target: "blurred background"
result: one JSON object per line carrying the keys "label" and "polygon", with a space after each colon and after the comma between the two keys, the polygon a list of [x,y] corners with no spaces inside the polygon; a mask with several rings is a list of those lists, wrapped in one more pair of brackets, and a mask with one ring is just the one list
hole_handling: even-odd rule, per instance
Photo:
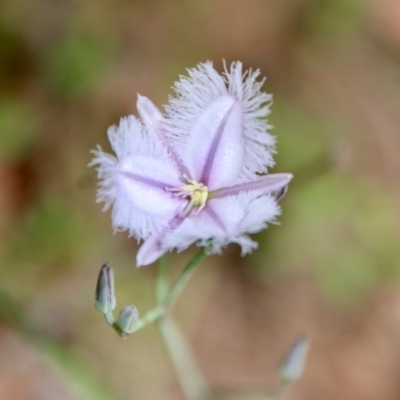
{"label": "blurred background", "polygon": [[[277,383],[279,361],[297,335],[305,334],[312,344],[304,376],[284,399],[311,400],[387,400],[400,398],[400,0],[209,0],[195,1],[63,0],[2,0],[0,8],[0,400],[70,400],[183,399],[171,363],[156,328],[151,326],[122,341],[93,307],[95,282],[101,264],[107,260],[115,271],[118,306],[134,303],[142,314],[153,305],[155,266],[135,270],[136,242],[124,233],[112,235],[110,212],[101,213],[101,205],[95,203],[96,173],[86,165],[92,160],[89,151],[99,144],[109,150],[105,131],[122,116],[136,113],[136,93],[150,97],[159,107],[166,103],[173,83],[186,69],[208,59],[219,69],[237,59],[268,77],[264,90],[275,95],[270,119],[277,139],[276,172],[292,172],[296,176],[283,200],[281,223],[255,236],[261,247],[250,256],[241,259],[239,249],[232,245],[220,256],[210,257],[202,264],[174,307],[173,316],[188,338],[201,370],[212,387],[268,387]],[[171,275],[176,275],[193,254],[194,249],[170,257]]]}

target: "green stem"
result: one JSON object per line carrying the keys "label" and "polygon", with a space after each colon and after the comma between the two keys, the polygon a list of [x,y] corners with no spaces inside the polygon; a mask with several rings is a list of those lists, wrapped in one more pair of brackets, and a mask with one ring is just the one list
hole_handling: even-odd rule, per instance
{"label": "green stem", "polygon": [[165,254],[159,259],[158,264],[158,272],[156,284],[156,300],[157,304],[161,304],[163,300],[168,292],[167,270],[168,262],[168,254]]}
{"label": "green stem", "polygon": [[162,301],[161,304],[166,307],[170,306],[175,299],[183,288],[187,282],[194,271],[195,268],[206,256],[204,249],[200,249],[195,255],[192,259],[183,270],[171,288]]}
{"label": "green stem", "polygon": [[186,400],[210,400],[214,398],[200,370],[184,337],[169,315],[168,316],[158,321],[158,325],[173,364],[182,390]]}
{"label": "green stem", "polygon": [[93,372],[73,351],[73,346],[68,346],[59,338],[53,335],[45,329],[37,322],[32,319],[30,314],[7,293],[0,290],[0,324],[6,323],[12,328],[23,336],[37,348],[38,352],[47,362],[53,369],[65,372],[69,386],[78,398],[89,399],[110,400],[114,398],[111,393],[104,385],[104,380],[99,380]]}
{"label": "green stem", "polygon": [[[111,317],[110,321],[112,326],[121,336],[125,336],[141,329],[147,325],[159,319],[164,316],[167,310],[183,288],[189,279],[195,268],[206,256],[205,251],[201,248],[183,270],[169,291],[167,291],[167,261],[164,257],[159,261],[157,282],[156,283],[156,294],[157,306],[146,313],[143,317],[139,318],[135,324],[128,330],[130,331],[123,332],[117,324]],[[107,321],[110,319],[106,317]]]}
{"label": "green stem", "polygon": [[[180,385],[185,396],[186,400],[211,400],[212,396],[206,382],[201,373],[186,341],[179,329],[169,315],[157,321],[161,334],[175,369]],[[160,259],[158,266],[158,273],[156,285],[156,297],[158,306],[165,309],[171,305],[183,288],[192,274],[196,266],[205,258],[205,251],[200,249],[183,270],[169,291],[168,292],[167,271],[167,263],[165,258]]]}

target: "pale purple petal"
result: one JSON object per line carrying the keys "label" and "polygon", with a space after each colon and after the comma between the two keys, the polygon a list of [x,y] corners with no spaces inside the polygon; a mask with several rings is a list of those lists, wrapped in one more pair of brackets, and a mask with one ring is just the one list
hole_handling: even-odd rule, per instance
{"label": "pale purple petal", "polygon": [[275,218],[281,214],[281,210],[275,199],[272,195],[255,196],[254,192],[245,192],[236,197],[245,209],[245,215],[240,224],[240,230],[244,233],[252,234],[260,231],[266,228],[268,223],[277,223]]}
{"label": "pale purple petal", "polygon": [[228,90],[224,79],[213,67],[211,62],[198,64],[197,68],[188,69],[189,76],[181,76],[179,81],[175,83],[173,88],[178,96],[170,97],[169,102],[165,107],[167,115],[165,120],[166,124],[166,133],[173,142],[176,152],[182,160],[186,160],[186,149],[188,138],[188,134],[198,119],[199,115],[206,109],[216,100],[223,96],[228,96]]}
{"label": "pale purple petal", "polygon": [[242,203],[236,198],[232,197],[225,197],[227,198],[213,199],[208,202],[208,206],[215,212],[221,220],[225,227],[225,236],[236,236],[241,222],[245,216],[245,212],[246,210]]}
{"label": "pale purple petal", "polygon": [[204,110],[199,115],[194,125],[188,134],[184,152],[185,156],[185,163],[188,168],[192,178],[207,185],[211,189],[220,187],[224,185],[228,185],[235,181],[242,165],[243,147],[241,125],[241,112],[240,107],[231,96],[223,96],[213,102]]}
{"label": "pale purple petal", "polygon": [[242,62],[234,62],[229,69],[225,69],[225,76],[221,76],[213,67],[212,62],[200,63],[196,68],[188,70],[188,76],[182,76],[173,88],[177,94],[177,98],[170,98],[169,103],[166,107],[167,116],[166,121],[167,135],[173,139],[177,154],[186,161],[186,156],[185,152],[188,133],[196,122],[200,113],[206,109],[216,100],[223,96],[229,95],[242,105],[243,146],[244,158],[241,164],[239,180],[244,181],[255,178],[257,174],[266,173],[268,168],[274,164],[272,156],[275,152],[275,138],[268,132],[271,128],[266,119],[270,111],[270,106],[272,102],[272,96],[261,91],[264,80],[257,80],[260,72],[250,70],[242,73]]}
{"label": "pale purple petal", "polygon": [[[207,204],[207,210],[212,210],[213,213],[203,212],[185,219],[183,223],[176,229],[165,235],[162,240],[163,246],[167,248],[176,248],[180,251],[185,249],[193,243],[197,243],[200,246],[206,246],[211,253],[220,253],[221,249],[231,243],[236,243],[240,245],[242,249],[242,254],[250,253],[258,245],[248,237],[247,233],[254,233],[266,228],[267,223],[274,222],[276,217],[280,213],[280,209],[273,197],[268,195],[263,196],[259,196],[254,192],[243,192],[236,196],[232,196],[216,199],[211,199]],[[220,222],[216,222],[212,214],[217,214],[222,223],[224,228],[221,229]]]}
{"label": "pale purple petal", "polygon": [[171,164],[171,160],[170,156],[160,140],[154,135],[148,134],[139,120],[133,116],[129,116],[124,118],[122,117],[118,126],[113,125],[107,130],[109,140],[118,160],[121,160],[126,157],[137,156],[151,157],[162,161],[168,164]]}
{"label": "pale purple petal", "polygon": [[206,204],[208,205],[204,208],[204,213],[208,214],[208,215],[215,224],[217,226],[221,229],[221,231],[225,232],[228,230],[227,229],[223,221],[216,211],[214,210],[210,204]]}
{"label": "pale purple petal", "polygon": [[[163,240],[164,246],[170,248],[176,248],[180,251],[185,249],[193,243],[196,243],[201,246],[212,246],[212,253],[219,253],[222,247],[227,245],[234,238],[240,234],[239,228],[241,222],[245,216],[245,209],[242,204],[233,197],[226,197],[219,199],[212,199],[207,204],[207,208],[208,212],[204,211],[196,215],[192,215],[185,220],[179,228],[165,236]],[[214,215],[218,215],[219,221],[215,220]]]}
{"label": "pale purple petal", "polygon": [[138,111],[141,119],[146,129],[148,134],[150,135],[156,140],[158,139],[167,150],[173,161],[182,174],[187,174],[188,172],[186,168],[181,161],[175,152],[174,148],[171,146],[169,138],[165,136],[163,125],[164,118],[160,111],[154,104],[151,100],[144,96],[138,95],[137,106]]}
{"label": "pale purple petal", "polygon": [[273,166],[274,162],[272,157],[275,152],[275,138],[269,132],[272,127],[267,121],[267,117],[270,112],[270,107],[272,103],[272,95],[261,91],[265,79],[257,80],[260,74],[259,70],[249,70],[243,73],[242,68],[242,63],[238,61],[231,64],[229,69],[225,66],[225,78],[228,85],[228,92],[242,104],[243,110],[243,122],[245,142],[243,168],[241,172],[240,179],[246,179],[254,177],[258,174],[267,172],[267,168]]}
{"label": "pale purple petal", "polygon": [[151,152],[156,146],[148,140],[146,140],[143,134],[143,128],[141,122],[133,116],[128,116],[120,119],[120,122],[118,126],[114,125],[108,128],[107,134],[111,145],[118,159],[123,157],[128,154],[145,153]]}
{"label": "pale purple petal", "polygon": [[214,220],[211,215],[203,210],[203,212],[186,217],[181,225],[175,230],[171,231],[162,238],[162,247],[170,249],[176,248],[179,252],[184,250],[192,244],[196,242],[200,245],[205,246],[207,241],[218,235],[223,237],[227,235]]}
{"label": "pale purple petal", "polygon": [[169,250],[169,248],[164,246],[162,242],[163,239],[167,233],[174,230],[180,226],[185,219],[178,215],[173,218],[169,222],[160,232],[155,232],[147,239],[144,242],[141,246],[137,254],[136,261],[136,266],[139,267],[144,266],[150,264],[154,262]]}
{"label": "pale purple petal", "polygon": [[162,133],[162,125],[163,115],[150,99],[144,96],[138,95],[137,105],[137,109],[141,120],[147,130],[148,133],[155,136],[155,138],[161,139]]}
{"label": "pale purple petal", "polygon": [[135,206],[126,192],[121,186],[118,181],[118,175],[117,168],[118,162],[116,158],[103,152],[100,147],[93,152],[95,156],[91,165],[98,165],[97,169],[100,182],[97,198],[97,202],[105,202],[104,211],[112,204],[112,225],[115,230],[128,230],[130,235],[134,236],[138,239],[145,239],[153,232],[161,229],[165,224],[164,218],[157,215],[150,214]]}
{"label": "pale purple petal", "polygon": [[231,195],[236,195],[244,191],[256,191],[260,194],[266,194],[278,191],[284,187],[287,186],[293,177],[293,174],[283,173],[276,174],[271,174],[259,177],[254,180],[241,184],[236,185],[229,187],[219,189],[212,192],[212,198],[218,198]]}
{"label": "pale purple petal", "polygon": [[151,235],[148,239],[146,239],[140,247],[136,257],[136,266],[139,267],[144,266],[150,264],[154,262],[169,250],[162,246],[160,240],[163,235],[157,232]]}
{"label": "pale purple petal", "polygon": [[236,181],[242,168],[244,151],[243,122],[242,108],[240,103],[236,102],[230,111],[224,124],[222,124],[216,134],[209,152],[201,180],[208,186],[209,190],[217,189],[231,184]]}
{"label": "pale purple petal", "polygon": [[211,252],[215,253],[219,253],[221,248],[229,243],[238,233],[238,228],[245,215],[245,210],[241,204],[233,197],[231,198],[216,199],[208,201],[206,207],[200,214],[193,214],[186,218],[180,226],[164,235],[162,241],[162,245],[166,248],[177,248],[178,251],[182,251],[195,242],[200,246],[211,246]]}
{"label": "pale purple petal", "polygon": [[135,207],[153,215],[166,216],[170,215],[176,212],[182,202],[164,189],[166,188],[180,185],[179,174],[173,165],[153,158],[140,156],[126,157],[119,162],[117,168],[117,178],[120,186]]}
{"label": "pale purple petal", "polygon": [[[170,202],[168,207],[162,208],[163,215],[154,214],[154,208],[146,206],[147,197],[144,202],[132,201],[130,189],[126,190],[128,183],[121,184],[119,173],[121,164],[132,157],[148,157],[154,159],[163,164],[163,175],[165,179],[160,181],[170,184],[179,183],[173,178],[174,173],[169,175],[164,173],[171,169],[173,165],[167,152],[156,138],[146,134],[140,121],[132,116],[121,119],[119,126],[113,126],[109,128],[108,135],[111,145],[117,157],[104,153],[100,147],[94,151],[94,158],[91,165],[96,165],[99,179],[99,187],[97,193],[97,201],[105,203],[104,211],[112,204],[112,225],[115,230],[126,230],[138,240],[147,238],[150,234],[163,228],[168,221],[172,208]],[[148,209],[150,213],[145,211],[144,207]],[[128,168],[125,172],[130,172]]]}

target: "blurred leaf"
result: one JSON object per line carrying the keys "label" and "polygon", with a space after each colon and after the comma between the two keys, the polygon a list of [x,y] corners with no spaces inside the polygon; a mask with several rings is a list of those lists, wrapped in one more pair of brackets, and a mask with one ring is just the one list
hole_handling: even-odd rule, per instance
{"label": "blurred leaf", "polygon": [[40,350],[41,355],[54,367],[63,373],[66,377],[68,381],[68,387],[72,388],[77,395],[82,399],[110,400],[113,397],[105,387],[104,382],[99,381],[90,370],[74,353],[72,349],[63,342],[46,331],[33,321],[29,315],[25,313],[21,306],[11,297],[4,292],[0,290],[0,318],[17,331]]}
{"label": "blurred leaf", "polygon": [[327,294],[332,298],[346,306],[357,305],[372,293],[373,288],[379,283],[378,265],[368,252],[359,244],[350,243],[349,246],[342,246],[338,248],[336,253],[331,255],[331,261],[317,269],[317,274],[319,282]]}
{"label": "blurred leaf", "polygon": [[348,305],[361,301],[384,279],[400,279],[400,268],[397,261],[400,257],[399,234],[397,227],[395,205],[388,194],[376,188],[372,181],[363,182],[356,178],[332,172],[323,175],[309,183],[291,185],[290,193],[285,199],[282,227],[273,227],[260,237],[261,251],[255,253],[255,264],[260,263],[266,273],[285,273],[298,269],[315,274],[326,293],[342,303]]}
{"label": "blurred leaf", "polygon": [[305,114],[304,111],[284,97],[279,98],[275,95],[275,101],[270,119],[275,128],[271,131],[277,137],[277,148],[278,152],[275,158],[277,164],[281,170],[294,172],[328,156],[328,145],[331,137],[336,127],[332,127],[324,120],[316,120],[315,116],[311,117]]}
{"label": "blurred leaf", "polygon": [[0,26],[0,91],[5,90],[3,91],[15,92],[24,87],[24,86],[33,73],[35,69],[34,57],[29,47],[24,41],[22,37],[1,25]]}
{"label": "blurred leaf", "polygon": [[109,51],[109,46],[96,40],[74,34],[73,36],[58,44],[50,51],[46,61],[45,70],[46,79],[52,88],[62,96],[68,98],[74,98],[82,96],[88,93],[95,85],[107,65],[107,58]]}
{"label": "blurred leaf", "polygon": [[331,36],[343,40],[345,36],[349,34],[357,28],[362,14],[360,11],[364,3],[362,0],[320,0],[309,3],[307,20],[308,19],[307,27],[311,28],[313,39],[320,40],[324,37]]}
{"label": "blurred leaf", "polygon": [[13,237],[9,253],[13,260],[24,259],[32,263],[36,262],[46,264],[62,264],[67,263],[74,259],[86,242],[88,236],[85,228],[83,216],[76,210],[68,206],[68,200],[56,197],[48,197],[37,205],[14,230]]}
{"label": "blurred leaf", "polygon": [[29,149],[35,137],[35,132],[38,125],[38,118],[31,106],[23,102],[15,100],[4,100],[0,102],[0,158],[7,162],[11,162],[17,159],[25,152]]}

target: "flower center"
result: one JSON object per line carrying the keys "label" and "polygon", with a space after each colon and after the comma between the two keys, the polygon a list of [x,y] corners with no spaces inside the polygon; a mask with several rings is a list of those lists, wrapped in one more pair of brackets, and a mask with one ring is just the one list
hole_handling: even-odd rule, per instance
{"label": "flower center", "polygon": [[167,188],[164,190],[174,193],[176,197],[186,198],[190,198],[190,199],[181,212],[181,215],[184,216],[188,215],[192,210],[196,214],[200,212],[205,206],[209,194],[207,186],[202,183],[190,179],[185,175],[183,176],[187,183],[187,184],[180,187],[174,188]]}

